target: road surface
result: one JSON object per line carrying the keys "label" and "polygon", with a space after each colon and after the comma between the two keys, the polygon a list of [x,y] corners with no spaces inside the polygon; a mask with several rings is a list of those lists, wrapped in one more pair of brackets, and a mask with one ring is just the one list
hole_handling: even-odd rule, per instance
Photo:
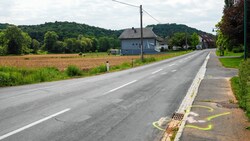
{"label": "road surface", "polygon": [[152,123],[158,120],[162,117],[171,117],[173,113],[177,110],[181,103],[193,80],[204,61],[210,50],[204,50],[190,53],[186,55],[170,59],[144,66],[119,72],[111,73],[92,77],[31,85],[5,88],[0,88],[0,140],[7,141],[102,141],[151,141],[160,136],[162,131],[152,126]]}

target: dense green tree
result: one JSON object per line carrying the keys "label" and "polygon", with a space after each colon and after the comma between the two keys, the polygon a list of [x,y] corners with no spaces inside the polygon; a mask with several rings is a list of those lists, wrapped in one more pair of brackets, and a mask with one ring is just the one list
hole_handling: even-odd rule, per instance
{"label": "dense green tree", "polygon": [[194,32],[191,37],[191,41],[189,42],[191,42],[191,46],[194,47],[196,47],[199,43],[200,42],[199,39],[199,35],[198,34]]}
{"label": "dense green tree", "polygon": [[28,53],[32,52],[32,48],[31,50],[30,48],[32,41],[31,37],[27,34],[29,33],[26,33],[22,32],[23,39],[22,50],[24,51],[21,51],[25,54],[29,54]]}
{"label": "dense green tree", "polygon": [[186,35],[187,37],[187,43],[190,44],[190,36],[187,34],[182,32],[178,32],[174,34],[170,39],[170,46],[178,46],[182,47],[186,45]]}
{"label": "dense green tree", "polygon": [[8,54],[14,54],[19,55],[23,53],[24,41],[24,37],[22,33],[21,29],[20,29],[16,26],[11,26],[7,28],[5,32],[5,36],[7,45],[7,48]]}
{"label": "dense green tree", "polygon": [[57,49],[58,53],[64,53],[65,51],[66,44],[64,42],[60,41],[56,41],[55,48]]}
{"label": "dense green tree", "polygon": [[5,37],[4,32],[1,32],[0,30],[0,55],[6,55],[7,51],[7,48],[5,42],[6,44],[5,40]]}
{"label": "dense green tree", "polygon": [[222,18],[222,20],[218,25],[219,28],[224,36],[227,36],[231,42],[232,46],[237,46],[244,43],[244,27],[243,23],[244,15],[244,5],[243,0],[241,0],[240,3],[234,6],[225,7],[224,10],[224,14]]}
{"label": "dense green tree", "polygon": [[44,39],[44,49],[49,52],[54,53],[58,53],[59,51],[60,50],[56,48],[56,43],[58,40],[58,36],[56,32],[52,31],[49,31],[45,34]]}
{"label": "dense green tree", "polygon": [[101,52],[105,52],[112,47],[110,47],[109,38],[107,37],[102,37],[100,38],[99,39],[99,49],[97,49]]}
{"label": "dense green tree", "polygon": [[32,52],[36,54],[37,52],[38,54],[38,50],[40,49],[40,42],[35,39],[33,39],[31,44],[31,48],[33,51]]}

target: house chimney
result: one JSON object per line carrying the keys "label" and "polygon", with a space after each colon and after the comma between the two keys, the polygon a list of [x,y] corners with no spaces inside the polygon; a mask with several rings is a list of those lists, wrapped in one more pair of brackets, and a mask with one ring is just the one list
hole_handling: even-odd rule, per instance
{"label": "house chimney", "polygon": [[137,32],[135,28],[133,27],[132,26],[132,31],[133,29],[135,34]]}

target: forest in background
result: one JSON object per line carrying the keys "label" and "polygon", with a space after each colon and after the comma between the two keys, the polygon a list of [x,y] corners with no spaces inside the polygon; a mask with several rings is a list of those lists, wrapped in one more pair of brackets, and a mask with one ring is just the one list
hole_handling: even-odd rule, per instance
{"label": "forest in background", "polygon": [[[23,25],[17,26],[9,24],[0,24],[0,55],[17,54],[29,54],[64,53],[75,53],[98,52],[105,52],[112,48],[115,49],[120,49],[120,42],[118,38],[123,31],[124,30],[108,30],[106,29],[73,22],[56,22],[58,21],[37,25]],[[156,25],[150,25],[146,27],[153,27],[153,31],[159,36],[163,38],[167,38],[173,36],[177,33],[182,33],[186,32],[190,35],[194,33],[203,33],[208,34],[194,28],[189,27],[185,25],[171,24],[158,24]]]}

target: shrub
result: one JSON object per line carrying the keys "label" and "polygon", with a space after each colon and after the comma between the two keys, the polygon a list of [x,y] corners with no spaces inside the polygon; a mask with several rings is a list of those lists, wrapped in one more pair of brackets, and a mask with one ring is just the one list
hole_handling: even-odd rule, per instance
{"label": "shrub", "polygon": [[66,70],[67,75],[70,76],[81,76],[82,75],[82,71],[77,67],[73,65],[72,65],[68,66],[68,68]]}
{"label": "shrub", "polygon": [[239,46],[235,47],[232,49],[233,53],[239,53],[244,52],[244,50],[243,46]]}
{"label": "shrub", "polygon": [[250,120],[250,60],[247,61],[243,62],[242,62],[239,69],[239,77],[236,77],[231,80],[234,92],[235,92],[236,96],[239,101],[239,103],[240,107],[247,111],[245,112]]}
{"label": "shrub", "polygon": [[92,74],[96,74],[103,73],[107,71],[107,69],[105,65],[100,65],[100,66],[90,69],[89,73]]}

